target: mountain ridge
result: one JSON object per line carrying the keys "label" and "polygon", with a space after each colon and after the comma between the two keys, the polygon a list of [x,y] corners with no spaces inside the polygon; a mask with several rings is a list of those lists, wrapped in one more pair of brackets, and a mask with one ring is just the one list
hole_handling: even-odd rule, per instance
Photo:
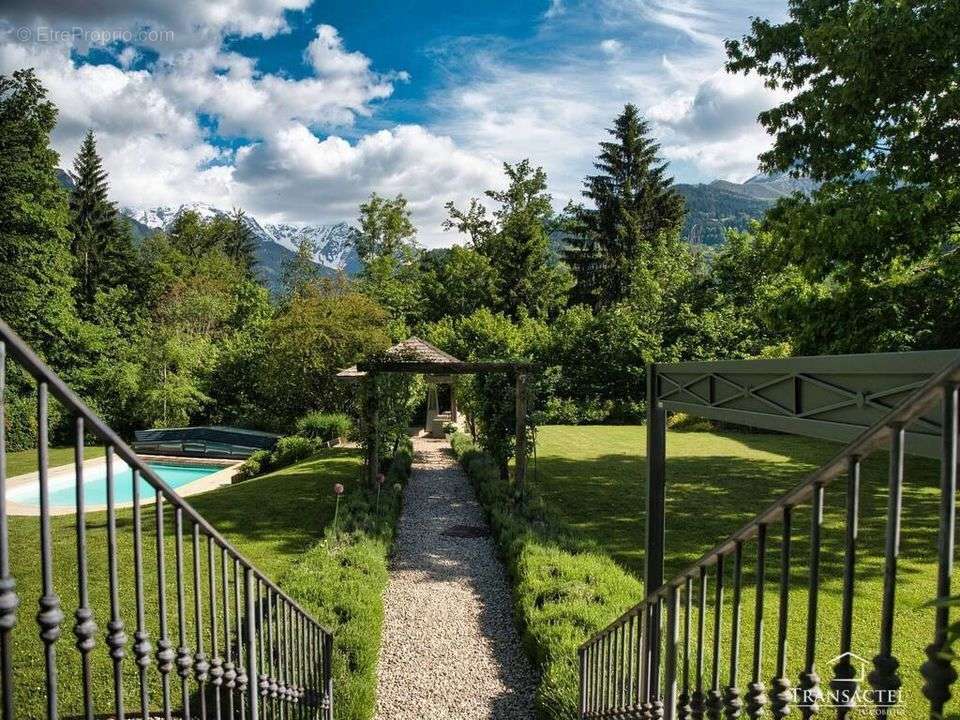
{"label": "mountain ridge", "polygon": [[746,230],[752,220],[759,219],[779,199],[796,193],[811,194],[820,184],[807,178],[793,178],[786,174],[757,174],[740,183],[720,179],[707,183],[678,183],[673,186],[685,200],[687,211],[681,235],[691,243],[715,246],[723,243],[727,229]]}

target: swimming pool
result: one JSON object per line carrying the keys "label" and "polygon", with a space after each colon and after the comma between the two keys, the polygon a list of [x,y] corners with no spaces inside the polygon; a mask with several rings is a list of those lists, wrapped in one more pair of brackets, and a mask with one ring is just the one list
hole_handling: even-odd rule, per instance
{"label": "swimming pool", "polygon": [[[177,488],[225,469],[215,465],[176,465],[150,462],[146,464],[172,488]],[[92,466],[85,463],[83,485],[85,503],[89,506],[99,506],[107,504],[106,481],[106,463],[99,463]],[[75,473],[72,467],[69,472],[52,474],[48,482],[50,506],[54,508],[75,507],[76,482]],[[114,498],[116,503],[129,503],[133,500],[132,471],[122,460],[114,459]],[[10,489],[7,493],[8,500],[25,505],[39,506],[39,483],[33,482]],[[141,500],[145,502],[152,501],[154,497],[154,489],[149,483],[141,478],[139,485]]]}

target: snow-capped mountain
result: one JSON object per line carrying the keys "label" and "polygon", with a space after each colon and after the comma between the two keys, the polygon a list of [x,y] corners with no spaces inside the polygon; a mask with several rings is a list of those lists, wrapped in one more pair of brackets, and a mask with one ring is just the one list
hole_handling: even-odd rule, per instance
{"label": "snow-capped mountain", "polygon": [[300,226],[281,223],[282,224],[268,224],[263,228],[276,242],[293,249],[303,240],[310,240],[318,247],[317,261],[329,268],[340,270],[352,275],[360,270],[360,262],[351,240],[351,229],[344,222],[331,225],[306,225]]}
{"label": "snow-capped mountain", "polygon": [[[273,262],[290,254],[298,245],[299,241],[306,239],[314,241],[318,249],[315,262],[333,272],[342,271],[352,275],[360,269],[359,259],[350,241],[350,228],[344,223],[330,225],[314,224],[301,225],[283,224],[264,224],[248,213],[245,220],[254,237],[265,244],[282,246],[278,248],[264,247],[259,254],[262,262]],[[123,209],[124,214],[142,224],[156,230],[167,230],[183,211],[196,211],[203,219],[230,215],[229,211],[204,203],[197,202],[184,204],[177,207],[164,206],[144,209]]]}

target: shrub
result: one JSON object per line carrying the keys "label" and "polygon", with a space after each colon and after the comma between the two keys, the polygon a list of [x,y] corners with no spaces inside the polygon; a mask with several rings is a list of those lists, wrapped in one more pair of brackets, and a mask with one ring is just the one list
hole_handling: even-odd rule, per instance
{"label": "shrub", "polygon": [[318,449],[316,443],[311,439],[294,435],[281,438],[272,451],[269,464],[271,469],[277,469],[303,460],[314,454]]}
{"label": "shrub", "polygon": [[309,413],[298,420],[296,427],[298,435],[308,438],[328,441],[348,436],[352,430],[353,423],[350,417],[342,413],[325,413],[317,411]]}
{"label": "shrub", "polygon": [[265,472],[269,469],[269,465],[270,451],[264,450],[258,450],[245,460],[236,471],[233,477],[233,482],[241,482],[257,476]]}
{"label": "shrub", "polygon": [[604,627],[643,595],[641,583],[595,547],[575,538],[550,516],[535,489],[529,489],[523,506],[516,503],[510,483],[500,479],[497,464],[462,432],[451,437],[451,446],[474,485],[479,499],[488,514],[496,541],[505,560],[514,588],[516,613],[523,633],[524,646],[540,675],[536,701],[538,714],[541,718],[569,720],[576,717],[579,687],[578,646],[591,635]]}

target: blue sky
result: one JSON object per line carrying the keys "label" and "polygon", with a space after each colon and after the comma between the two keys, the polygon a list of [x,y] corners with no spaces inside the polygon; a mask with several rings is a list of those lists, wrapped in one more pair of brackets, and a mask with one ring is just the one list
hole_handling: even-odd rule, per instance
{"label": "blue sky", "polygon": [[[529,158],[546,169],[557,207],[576,197],[606,127],[625,102],[634,102],[648,118],[677,181],[743,180],[755,171],[756,156],[769,142],[755,121],[757,113],[781,100],[756,78],[725,75],[722,39],[743,35],[753,15],[782,19],[786,0],[728,0],[722,4],[698,0],[542,0],[513,3],[310,0],[187,0],[176,4],[145,0],[82,2],[8,0],[0,14],[0,73],[28,65],[36,67],[62,113],[54,141],[67,167],[87,127],[95,129],[118,203],[137,208],[197,201],[244,208],[261,219],[299,223],[350,221],[369,192],[404,193],[410,201],[425,245],[447,244],[455,239],[439,230],[446,200],[461,202],[500,182],[499,163]],[[51,39],[50,28],[67,31]]]}

